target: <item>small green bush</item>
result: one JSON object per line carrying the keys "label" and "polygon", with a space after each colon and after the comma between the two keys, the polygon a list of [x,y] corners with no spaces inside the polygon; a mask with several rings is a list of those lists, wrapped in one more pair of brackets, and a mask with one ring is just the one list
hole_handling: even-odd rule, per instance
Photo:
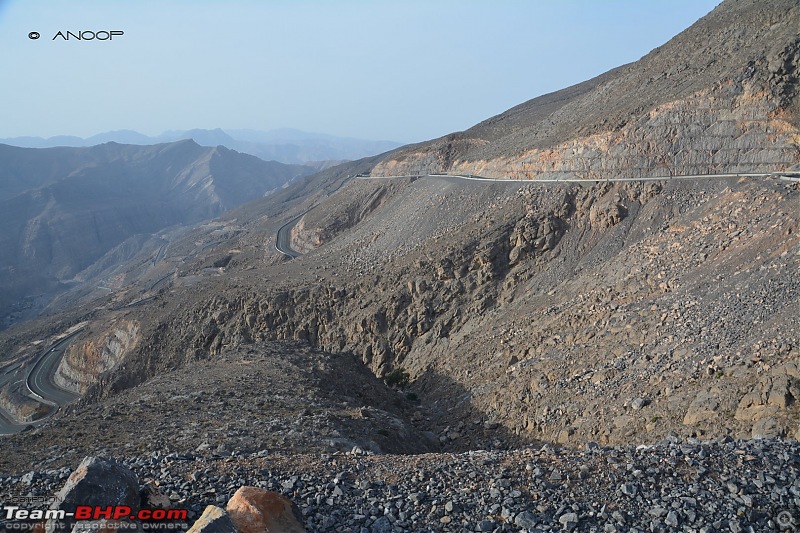
{"label": "small green bush", "polygon": [[409,373],[405,369],[401,367],[393,370],[386,375],[384,379],[385,383],[389,386],[392,387],[396,386],[401,388],[408,384],[410,377]]}

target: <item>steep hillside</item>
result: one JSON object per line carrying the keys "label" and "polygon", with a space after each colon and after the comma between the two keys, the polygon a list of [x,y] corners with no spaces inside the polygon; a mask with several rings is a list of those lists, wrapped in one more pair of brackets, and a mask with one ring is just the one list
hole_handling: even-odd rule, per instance
{"label": "steep hillside", "polygon": [[13,305],[21,305],[19,300],[35,295],[48,295],[117,245],[134,235],[149,235],[169,226],[192,223],[210,218],[264,194],[309,171],[304,167],[267,162],[220,147],[204,149],[190,140],[153,146],[120,145],[113,143],[87,148],[24,149],[0,145],[0,272],[0,310],[5,317]]}
{"label": "steep hillside", "polygon": [[[769,178],[670,180],[669,175],[780,171],[798,164],[798,3],[791,1],[728,0],[697,24],[645,58],[580,85],[531,101],[462,133],[323,171],[228,213],[215,222],[164,238],[167,251],[150,259],[157,273],[114,286],[110,292],[45,323],[33,322],[0,338],[7,353],[32,354],[39,341],[82,319],[89,324],[58,370],[89,404],[164,373],[189,368],[243,346],[268,341],[299,341],[328,352],[351,352],[377,376],[399,383],[425,407],[410,422],[435,434],[444,449],[500,448],[544,440],[561,444],[655,442],[669,436],[800,437],[800,264],[800,189],[796,183]],[[365,179],[354,177],[371,169],[374,176],[449,170],[505,177],[595,177],[663,175],[662,181],[554,184],[517,181],[477,182],[448,177]],[[275,250],[275,231],[294,220],[291,245],[306,254],[290,262]],[[137,339],[106,357],[97,357],[123,324]]]}
{"label": "steep hillside", "polygon": [[798,429],[799,286],[796,277],[800,247],[797,187],[775,183],[723,181],[637,185],[556,186],[464,184],[440,179],[389,182],[353,181],[306,216],[309,222],[336,221],[318,233],[322,246],[298,260],[276,266],[263,243],[270,235],[246,224],[236,238],[209,255],[204,264],[238,250],[223,276],[205,274],[202,264],[184,266],[186,273],[147,310],[128,310],[121,315],[142,323],[142,342],[126,356],[127,369],[107,376],[119,388],[141,381],[149,375],[221,353],[228,347],[265,339],[301,340],[331,352],[352,351],[379,376],[402,367],[410,373],[413,392],[422,398],[445,442],[457,449],[494,445],[482,427],[499,423],[506,435],[500,442],[543,440],[574,444],[585,442],[652,442],[674,433],[681,435],[794,436]]}
{"label": "steep hillside", "polygon": [[760,2],[756,0],[726,1],[687,30],[638,61],[572,87],[531,100],[467,130],[397,152],[376,167],[372,174],[398,174],[446,171],[515,178],[547,178],[570,177],[588,178],[662,176],[720,171],[772,171],[797,161],[800,150],[797,91],[800,55],[800,6],[792,0]]}

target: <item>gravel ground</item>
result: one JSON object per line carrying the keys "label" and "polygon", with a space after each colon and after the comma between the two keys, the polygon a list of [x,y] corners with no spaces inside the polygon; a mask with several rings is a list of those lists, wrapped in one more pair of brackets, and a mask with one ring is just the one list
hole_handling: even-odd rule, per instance
{"label": "gravel ground", "polygon": [[[689,532],[796,531],[800,522],[800,445],[795,441],[718,439],[714,441],[678,440],[673,438],[649,447],[600,447],[590,443],[584,450],[558,449],[550,446],[502,452],[476,451],[461,454],[373,455],[361,451],[323,455],[224,452],[197,454],[160,453],[119,459],[137,473],[141,484],[152,482],[171,499],[174,508],[188,509],[191,522],[208,503],[223,506],[240,485],[253,485],[281,492],[294,500],[302,510],[308,531],[334,532],[471,531],[684,531]],[[34,472],[0,478],[0,500],[9,503],[22,496],[50,496],[59,489],[71,470],[67,468]]]}

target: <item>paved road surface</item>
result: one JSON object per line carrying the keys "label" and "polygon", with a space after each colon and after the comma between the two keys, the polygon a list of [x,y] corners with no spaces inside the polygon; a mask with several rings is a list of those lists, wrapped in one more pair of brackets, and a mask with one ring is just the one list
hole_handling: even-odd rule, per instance
{"label": "paved road surface", "polygon": [[277,232],[275,245],[277,250],[291,259],[301,256],[302,254],[291,248],[290,241],[291,243],[291,231],[297,223],[308,211],[306,211],[291,220],[279,228]]}
{"label": "paved road surface", "polygon": [[39,353],[29,370],[17,368],[10,369],[0,376],[0,386],[15,381],[24,381],[28,390],[34,398],[42,403],[51,407],[51,411],[47,416],[29,424],[17,422],[11,414],[0,407],[0,435],[6,435],[16,433],[31,425],[36,425],[41,423],[57,412],[59,408],[72,402],[80,397],[75,393],[62,389],[53,383],[53,377],[63,354],[68,347],[71,339],[82,331],[82,328],[49,346]]}
{"label": "paved road surface", "polygon": [[368,180],[375,179],[420,178],[437,178],[441,179],[452,178],[471,181],[515,184],[524,183],[577,183],[575,184],[614,182],[635,182],[658,181],[713,179],[737,179],[742,177],[761,178],[772,176],[779,177],[782,173],[736,173],[714,174],[667,176],[654,176],[638,178],[580,179],[576,178],[556,179],[535,179],[529,180],[504,178],[502,179],[485,177],[471,174],[466,175],[441,173],[439,174],[405,175],[397,176],[359,176],[358,179]]}
{"label": "paved road surface", "polygon": [[79,395],[58,387],[53,381],[53,377],[63,354],[69,345],[69,340],[83,330],[78,330],[54,344],[39,357],[26,379],[26,384],[29,390],[38,399],[44,403],[58,407],[68,404],[77,399]]}

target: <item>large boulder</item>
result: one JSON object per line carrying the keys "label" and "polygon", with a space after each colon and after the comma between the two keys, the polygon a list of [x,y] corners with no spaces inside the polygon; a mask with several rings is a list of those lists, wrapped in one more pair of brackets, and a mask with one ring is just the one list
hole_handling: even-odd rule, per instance
{"label": "large boulder", "polygon": [[227,503],[227,511],[232,521],[239,533],[305,533],[302,515],[296,504],[287,498],[280,494],[255,487],[242,486]]}
{"label": "large boulder", "polygon": [[[62,489],[56,494],[56,500],[49,509],[62,510],[68,513],[74,513],[77,506],[128,506],[132,515],[140,510],[140,497],[138,481],[134,473],[126,467],[113,460],[99,457],[86,457],[70,476]],[[45,527],[46,533],[52,533],[56,531],[71,530],[77,521],[72,517],[67,517],[63,520],[49,519]]]}

